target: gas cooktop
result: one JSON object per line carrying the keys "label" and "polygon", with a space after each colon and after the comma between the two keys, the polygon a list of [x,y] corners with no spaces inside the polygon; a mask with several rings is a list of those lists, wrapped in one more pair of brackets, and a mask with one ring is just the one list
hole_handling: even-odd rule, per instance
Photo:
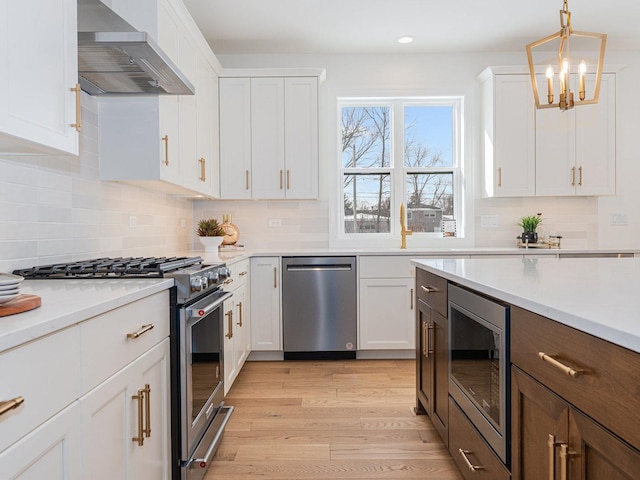
{"label": "gas cooktop", "polygon": [[15,270],[13,273],[29,279],[80,278],[126,278],[137,277],[162,278],[170,274],[195,265],[199,265],[203,262],[201,257],[119,257],[117,258],[102,258],[41,266]]}

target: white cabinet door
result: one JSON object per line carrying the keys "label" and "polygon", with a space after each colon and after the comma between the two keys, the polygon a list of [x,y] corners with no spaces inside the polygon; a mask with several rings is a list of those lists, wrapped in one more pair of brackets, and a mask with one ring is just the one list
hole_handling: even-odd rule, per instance
{"label": "white cabinet door", "polygon": [[251,199],[251,83],[249,78],[220,78],[219,83],[219,104],[220,114],[219,118],[220,138],[220,193],[222,198],[229,199]]}
{"label": "white cabinet door", "polygon": [[314,77],[293,77],[284,79],[285,109],[285,197],[293,199],[314,199],[318,197],[318,79]]}
{"label": "white cabinet door", "polygon": [[80,409],[78,403],[74,402],[68,407],[49,420],[6,450],[0,453],[0,478],[16,480],[81,480],[88,477],[83,476],[81,472],[80,449]]}
{"label": "white cabinet door", "polygon": [[71,90],[77,83],[77,17],[75,0],[30,0],[3,2],[0,12],[0,23],[3,33],[0,39],[0,63],[3,73],[0,77],[0,153],[68,153],[77,155],[79,150],[79,134],[73,124],[77,123],[76,105],[80,100],[80,95]]}
{"label": "white cabinet door", "polygon": [[251,149],[252,181],[252,199],[276,199],[285,197],[285,152],[284,79],[279,77],[273,78],[251,78]]}
{"label": "white cabinet door", "polygon": [[[170,475],[169,424],[170,409],[169,400],[169,340],[165,339],[143,355],[80,399],[83,438],[82,453],[82,478],[97,480],[129,479],[133,480],[144,479],[168,480]],[[140,394],[148,383],[149,389],[150,408],[147,408],[146,398],[140,400]],[[148,424],[151,433],[147,436],[144,431]],[[144,444],[139,446],[138,439],[142,436]]]}
{"label": "white cabinet door", "polygon": [[[615,74],[603,74],[598,104],[576,107],[576,164],[578,171],[576,194],[581,195],[602,195],[615,194],[616,152],[616,125],[615,121],[616,111],[615,99],[616,95]],[[594,84],[593,79],[587,78],[587,86],[589,90],[589,83]]]}
{"label": "white cabinet door", "polygon": [[414,278],[406,278],[374,279],[369,278],[360,280],[359,338],[359,350],[415,349]]}
{"label": "white cabinet door", "polygon": [[256,257],[251,259],[250,269],[251,273],[251,347],[252,351],[275,351],[282,350],[282,337],[280,299],[280,272],[279,257]]}
{"label": "white cabinet door", "polygon": [[[583,105],[564,112],[554,109],[536,110],[536,194],[541,196],[550,195],[558,196],[575,195],[603,195],[615,193],[615,74],[603,74],[599,103],[592,105]],[[594,78],[588,78],[587,83],[593,84]]]}
{"label": "white cabinet door", "polygon": [[535,111],[530,79],[527,75],[490,75],[481,83],[482,101],[482,129],[481,136],[483,167],[483,196],[497,197],[530,196],[535,195]]}

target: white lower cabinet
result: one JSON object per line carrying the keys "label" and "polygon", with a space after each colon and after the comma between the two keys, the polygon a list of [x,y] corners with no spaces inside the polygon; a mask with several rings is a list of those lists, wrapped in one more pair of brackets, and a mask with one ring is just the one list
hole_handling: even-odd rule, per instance
{"label": "white lower cabinet", "polygon": [[84,478],[81,473],[80,450],[80,411],[78,402],[74,402],[69,406],[9,448],[0,453],[0,478],[16,480],[80,480]]}
{"label": "white lower cabinet", "polygon": [[377,278],[360,280],[360,304],[359,313],[360,317],[359,330],[359,350],[415,349],[414,303],[414,277],[409,278]]}
{"label": "white lower cabinet", "polygon": [[80,399],[82,426],[82,478],[96,480],[131,479],[168,480],[170,476],[170,456],[169,437],[170,433],[169,339],[167,338],[94,389]]}
{"label": "white lower cabinet", "polygon": [[281,280],[280,269],[280,257],[253,257],[251,261],[251,341],[251,351],[277,351],[282,350],[282,338],[280,296],[280,284]]}
{"label": "white lower cabinet", "polygon": [[251,351],[251,316],[249,302],[249,275],[250,263],[248,259],[228,264],[231,275],[225,282],[225,290],[233,293],[232,297],[223,304],[224,320],[224,389],[226,395],[238,375]]}

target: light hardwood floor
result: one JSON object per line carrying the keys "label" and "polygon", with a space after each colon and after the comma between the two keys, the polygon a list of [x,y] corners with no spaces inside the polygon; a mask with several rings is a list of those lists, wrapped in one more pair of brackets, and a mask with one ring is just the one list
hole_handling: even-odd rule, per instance
{"label": "light hardwood floor", "polygon": [[414,415],[415,397],[415,360],[353,360],[343,361],[247,362],[227,396],[226,403],[236,407],[205,480],[265,479],[270,480],[337,479],[381,480],[403,479],[462,480],[459,472],[427,417]]}

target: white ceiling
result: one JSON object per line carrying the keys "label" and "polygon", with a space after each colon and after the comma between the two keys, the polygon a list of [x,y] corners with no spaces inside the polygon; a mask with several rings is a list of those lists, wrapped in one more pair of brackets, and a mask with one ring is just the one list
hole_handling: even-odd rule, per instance
{"label": "white ceiling", "polygon": [[[517,51],[532,41],[560,30],[559,10],[563,7],[561,0],[284,0],[183,0],[216,54],[390,53]],[[617,50],[640,50],[640,0],[569,0],[573,29],[608,34],[607,48]],[[414,35],[416,41],[407,45],[397,44],[397,38],[403,35]]]}

